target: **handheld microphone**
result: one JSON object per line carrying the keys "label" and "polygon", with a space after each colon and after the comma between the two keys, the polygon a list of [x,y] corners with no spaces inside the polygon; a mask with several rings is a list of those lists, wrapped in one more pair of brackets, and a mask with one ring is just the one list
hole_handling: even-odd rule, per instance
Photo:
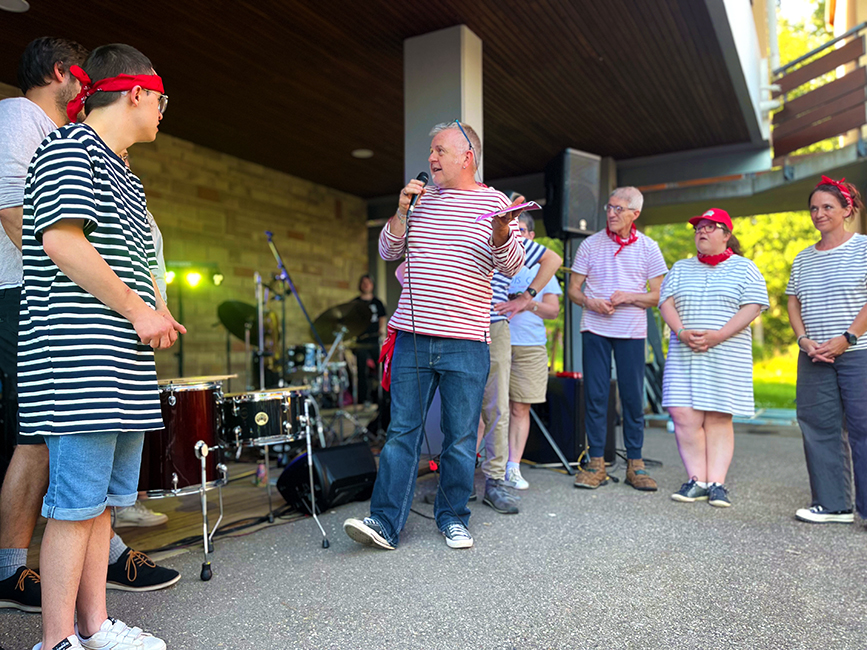
{"label": "handheld microphone", "polygon": [[[415,194],[412,198],[409,206],[407,212],[407,217],[412,214],[415,206],[419,199],[420,194]],[[426,172],[420,172],[416,179],[420,181],[426,186],[429,180],[429,176]]]}

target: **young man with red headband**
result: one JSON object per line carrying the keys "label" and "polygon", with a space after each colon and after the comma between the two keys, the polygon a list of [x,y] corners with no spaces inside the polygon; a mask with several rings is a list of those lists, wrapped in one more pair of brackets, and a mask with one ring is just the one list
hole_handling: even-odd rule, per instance
{"label": "young man with red headband", "polygon": [[150,269],[154,256],[142,184],[126,167],[119,154],[131,144],[154,141],[168,99],[149,59],[127,45],[108,45],[93,50],[82,69],[72,65],[70,71],[81,83],[81,91],[66,109],[71,120],[84,110],[84,124],[70,124],[51,133],[38,149],[29,169],[25,193],[22,241],[24,276],[19,332],[19,409],[21,434],[44,436],[49,449],[49,484],[41,512],[48,520],[41,548],[43,639],[35,649],[96,648],[163,650],[165,642],[107,616],[105,592],[110,530],[109,507],[124,507],[135,503],[144,432],[163,426],[152,350],[170,347],[185,329],[174,320],[159,295]]}

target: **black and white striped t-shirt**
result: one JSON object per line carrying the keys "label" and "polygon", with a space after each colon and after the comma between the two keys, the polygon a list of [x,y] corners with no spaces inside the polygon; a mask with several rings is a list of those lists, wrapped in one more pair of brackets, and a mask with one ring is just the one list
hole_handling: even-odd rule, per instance
{"label": "black and white striped t-shirt", "polygon": [[151,307],[156,306],[150,268],[154,253],[143,188],[140,182],[87,124],[72,124],[48,134],[30,164],[25,191],[22,241],[24,276],[19,330],[18,367],[20,423],[22,435],[133,432],[163,428],[153,351],[141,343],[131,323],[66,277],[42,249],[42,235],[46,228],[64,219],[83,220],[85,236],[117,275]]}
{"label": "black and white striped t-shirt", "polygon": [[[859,311],[867,304],[867,234],[854,234],[847,242],[830,250],[822,251],[810,246],[799,253],[794,260],[786,293],[797,297],[801,305],[801,314],[808,338],[820,344],[834,337],[842,335],[852,324]],[[867,336],[862,336],[856,345],[849,347],[847,351],[867,349]]]}
{"label": "black and white striped t-shirt", "polygon": [[[495,271],[492,277],[492,294],[490,318],[491,323],[508,320],[508,316],[504,314],[500,314],[494,311],[494,305],[507,301],[510,286],[513,278],[507,276],[499,271]],[[523,239],[523,244],[525,252],[525,256],[524,267],[531,267],[537,265],[544,254],[548,249],[544,246],[529,239]]]}

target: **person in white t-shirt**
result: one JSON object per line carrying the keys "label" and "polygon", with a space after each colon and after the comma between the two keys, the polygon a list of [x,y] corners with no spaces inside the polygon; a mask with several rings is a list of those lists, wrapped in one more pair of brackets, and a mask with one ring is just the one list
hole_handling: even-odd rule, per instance
{"label": "person in white t-shirt", "polygon": [[[562,291],[556,277],[551,277],[531,301],[525,305],[521,311],[513,316],[510,322],[511,358],[509,385],[509,455],[506,471],[506,481],[509,486],[519,490],[528,489],[529,485],[520,472],[520,463],[530,430],[530,409],[532,405],[546,402],[548,369],[547,334],[544,321],[556,318],[560,311],[560,297]],[[509,288],[509,299],[513,300],[524,293],[537,275],[538,265],[523,268],[514,276]],[[523,213],[519,219],[519,232],[524,239],[533,240],[535,236],[533,217]]]}
{"label": "person in white t-shirt", "polygon": [[576,476],[575,487],[594,489],[609,482],[603,458],[607,427],[607,410],[610,388],[612,352],[617,366],[618,385],[623,409],[623,434],[627,457],[626,484],[643,491],[657,491],[657,484],[647,473],[642,457],[644,430],[643,407],[644,399],[645,347],[647,329],[646,310],[656,305],[662,280],[668,269],[656,242],[636,230],[634,223],[643,208],[643,196],[636,187],[624,187],[613,190],[605,207],[607,220],[606,229],[583,240],[576,254],[569,283],[568,298],[583,308],[581,324],[584,380],[587,413],[585,418],[590,460],[588,467]]}

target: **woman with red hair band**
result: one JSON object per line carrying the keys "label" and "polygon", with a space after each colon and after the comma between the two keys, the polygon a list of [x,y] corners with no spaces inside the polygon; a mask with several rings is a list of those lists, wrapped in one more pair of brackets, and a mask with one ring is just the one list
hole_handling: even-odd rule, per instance
{"label": "woman with red hair band", "polygon": [[734,451],[733,417],[754,415],[752,372],[752,343],[749,325],[769,305],[766,282],[753,261],[743,257],[728,214],[721,209],[711,209],[689,221],[695,229],[696,256],[676,262],[663,282],[660,295],[660,311],[671,332],[663,383],[663,407],[667,407],[674,422],[678,448],[689,480],[670,498],[689,503],[705,499],[715,507],[729,507],[731,503],[725,481]]}
{"label": "woman with red hair band", "polygon": [[[802,433],[812,496],[811,507],[797,510],[796,519],[812,523],[850,523],[854,521],[851,487],[854,467],[855,503],[860,518],[867,519],[867,337],[863,336],[867,328],[867,236],[847,231],[845,226],[863,207],[863,200],[853,184],[824,177],[808,197],[811,219],[821,239],[799,253],[794,260],[787,289],[789,318],[800,349],[797,382],[797,417]],[[849,438],[844,433],[844,421]]]}

